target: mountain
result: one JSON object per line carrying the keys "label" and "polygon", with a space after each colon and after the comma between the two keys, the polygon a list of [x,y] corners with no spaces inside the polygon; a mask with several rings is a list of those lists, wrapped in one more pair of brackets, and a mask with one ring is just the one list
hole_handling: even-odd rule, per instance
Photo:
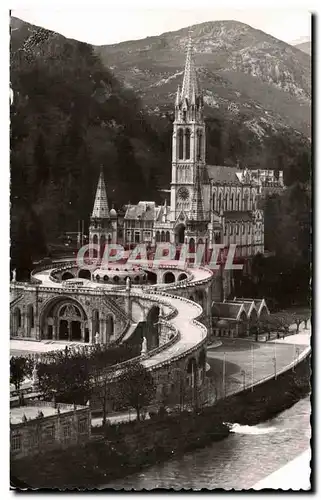
{"label": "mountain", "polygon": [[[182,82],[188,29],[142,40],[103,47],[95,47],[13,18],[11,22],[11,84],[14,96],[11,108],[11,266],[18,269],[18,280],[30,267],[32,259],[44,254],[49,243],[65,231],[76,231],[78,219],[88,223],[101,164],[104,168],[109,204],[118,209],[129,200],[134,203],[142,199],[161,201],[159,189],[169,187],[171,174],[171,144],[174,98],[178,83]],[[286,185],[302,184],[304,190],[310,176],[311,148],[309,135],[310,101],[310,57],[299,50],[241,23],[227,21],[198,25],[193,28],[195,55],[206,104],[207,139],[207,163],[216,165],[235,165],[283,170]],[[291,218],[295,229],[297,214],[308,212],[295,190],[290,190],[290,207],[297,198],[299,205]],[[281,213],[277,207],[277,220],[283,220],[289,207]]]}
{"label": "mountain", "polygon": [[90,45],[66,38],[54,32],[13,19],[11,23],[11,58],[10,79],[13,92],[13,103],[11,107],[11,248],[12,266],[24,269],[30,268],[31,259],[43,254],[46,246],[64,232],[77,230],[77,221],[83,218],[87,224],[92,208],[100,168],[103,164],[110,206],[120,209],[129,199],[133,203],[145,198],[157,199],[158,186],[166,183],[163,166],[167,160],[167,154],[162,142],[144,114],[139,98],[130,90],[125,88],[101,62]]}
{"label": "mountain", "polygon": [[307,42],[300,43],[295,45],[295,47],[308,54],[311,56],[312,52],[312,46],[311,41],[307,41]]}
{"label": "mountain", "polygon": [[167,112],[172,112],[177,85],[182,83],[186,49],[190,28],[192,32],[192,37],[199,78],[207,107],[207,116],[211,117],[221,113],[235,121],[236,117],[258,136],[270,135],[272,129],[280,131],[291,128],[295,131],[309,137],[310,131],[311,59],[300,50],[265,33],[237,21],[217,21],[203,23],[172,32],[136,41],[131,41],[95,48],[103,61],[126,86],[134,91],[143,101],[149,113],[161,115]]}

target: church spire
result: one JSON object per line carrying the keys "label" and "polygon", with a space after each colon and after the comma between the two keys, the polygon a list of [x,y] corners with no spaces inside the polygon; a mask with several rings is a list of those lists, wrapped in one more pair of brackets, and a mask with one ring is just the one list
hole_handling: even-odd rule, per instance
{"label": "church spire", "polygon": [[192,45],[191,30],[189,33],[189,38],[187,52],[185,67],[182,90],[181,93],[181,100],[187,99],[190,104],[194,93],[194,99],[200,96],[195,64],[193,56],[193,49]]}
{"label": "church spire", "polygon": [[92,213],[92,218],[99,219],[104,219],[109,218],[109,211],[107,197],[106,189],[104,180],[103,169],[102,165],[100,169],[100,174],[97,187],[94,205]]}

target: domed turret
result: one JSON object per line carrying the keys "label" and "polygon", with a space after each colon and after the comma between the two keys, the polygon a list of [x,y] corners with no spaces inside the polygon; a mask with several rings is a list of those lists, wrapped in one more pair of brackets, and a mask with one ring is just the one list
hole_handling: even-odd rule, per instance
{"label": "domed turret", "polygon": [[113,207],[110,211],[110,217],[113,218],[117,218],[117,213],[115,209]]}

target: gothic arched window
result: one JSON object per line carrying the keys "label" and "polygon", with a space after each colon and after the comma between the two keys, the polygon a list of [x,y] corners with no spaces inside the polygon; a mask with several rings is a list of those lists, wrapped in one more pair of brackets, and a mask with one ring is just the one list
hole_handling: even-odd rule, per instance
{"label": "gothic arched window", "polygon": [[177,136],[178,144],[178,157],[179,159],[183,159],[183,131],[184,130],[180,129],[178,131],[178,138]]}
{"label": "gothic arched window", "polygon": [[200,160],[202,156],[202,131],[200,130],[198,130],[197,135],[197,160]]}
{"label": "gothic arched window", "polygon": [[185,134],[185,159],[190,159],[190,138],[191,132],[190,134],[190,129],[186,129]]}
{"label": "gothic arched window", "polygon": [[224,199],[224,209],[227,210],[228,210],[228,195],[226,192]]}
{"label": "gothic arched window", "polygon": [[215,211],[216,197],[216,193],[214,190],[213,195],[213,211]]}
{"label": "gothic arched window", "polygon": [[230,210],[234,210],[235,202],[235,196],[234,191],[231,196],[231,205]]}

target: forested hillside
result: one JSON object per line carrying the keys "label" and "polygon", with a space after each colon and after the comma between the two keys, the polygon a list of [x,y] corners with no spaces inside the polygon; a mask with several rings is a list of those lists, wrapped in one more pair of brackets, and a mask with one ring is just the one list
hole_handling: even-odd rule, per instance
{"label": "forested hillside", "polygon": [[17,30],[11,56],[11,83],[15,98],[11,109],[11,233],[13,266],[30,267],[30,259],[44,254],[46,244],[67,230],[77,230],[77,219],[84,219],[87,223],[92,206],[100,165],[103,165],[110,205],[114,204],[118,208],[129,201],[136,202],[142,198],[157,199],[158,194],[157,187],[162,184],[162,171],[167,157],[164,146],[142,113],[139,101],[130,90],[124,89],[113,75],[103,66],[90,45],[67,39],[57,34],[42,29],[34,32],[24,31],[22,39],[17,42]]}

